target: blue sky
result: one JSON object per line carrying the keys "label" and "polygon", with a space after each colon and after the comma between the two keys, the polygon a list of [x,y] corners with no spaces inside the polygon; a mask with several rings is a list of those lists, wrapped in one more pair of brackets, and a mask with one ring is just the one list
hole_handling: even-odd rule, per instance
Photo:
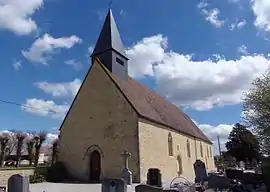
{"label": "blue sky", "polygon": [[[270,15],[269,10],[270,6],[267,0],[180,1],[176,0],[166,1],[150,1],[137,0],[133,1],[115,0],[111,6],[130,60],[129,67],[129,74],[149,87],[157,91],[182,108],[206,133],[213,141],[219,134],[224,142],[233,124],[239,122],[242,109],[241,105],[242,93],[250,88],[250,82],[265,71],[268,67],[269,62],[268,53],[269,47]],[[19,105],[0,102],[0,121],[2,130],[13,129],[28,131],[37,131],[44,130],[57,135],[57,130],[76,92],[90,65],[89,60],[89,55],[97,39],[108,8],[108,0],[93,1],[51,0],[27,0],[22,3],[18,0],[5,1],[0,4],[0,59],[2,68],[0,72],[1,100],[13,102]],[[27,108],[20,107],[24,104]]]}

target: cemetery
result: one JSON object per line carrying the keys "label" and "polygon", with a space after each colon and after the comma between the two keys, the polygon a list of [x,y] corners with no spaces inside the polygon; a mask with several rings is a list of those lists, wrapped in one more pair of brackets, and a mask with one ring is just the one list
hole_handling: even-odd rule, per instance
{"label": "cemetery", "polygon": [[[260,165],[248,164],[240,161],[234,168],[231,167],[226,169],[208,173],[206,172],[205,163],[198,159],[194,164],[194,172],[196,176],[195,181],[189,181],[185,178],[180,176],[172,179],[170,183],[162,183],[162,174],[158,168],[150,168],[147,175],[147,183],[132,183],[132,173],[128,166],[128,160],[131,155],[126,149],[121,155],[124,160],[123,164],[122,177],[107,178],[103,178],[99,184],[83,183],[72,181],[65,176],[66,173],[59,174],[59,171],[63,171],[63,168],[60,169],[58,164],[58,170],[53,172],[53,174],[57,174],[55,181],[49,182],[43,182],[34,184],[30,184],[29,173],[25,173],[18,171],[19,174],[15,174],[9,177],[5,185],[0,185],[0,191],[13,192],[39,192],[62,191],[70,192],[76,190],[82,192],[87,191],[100,192],[129,192],[133,191],[140,192],[190,192],[203,191],[207,192],[214,191],[259,191],[266,192],[265,180],[267,179],[263,174],[263,170]],[[45,172],[39,174],[47,175]]]}

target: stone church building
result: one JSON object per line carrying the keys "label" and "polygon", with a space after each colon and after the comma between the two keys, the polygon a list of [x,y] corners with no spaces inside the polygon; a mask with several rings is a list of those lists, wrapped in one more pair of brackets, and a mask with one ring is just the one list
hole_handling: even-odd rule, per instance
{"label": "stone church building", "polygon": [[194,182],[194,176],[193,164],[197,159],[201,159],[206,165],[208,171],[215,169],[211,142],[205,135],[183,111],[152,90],[143,85],[128,75],[128,59],[123,45],[113,16],[111,10],[109,11],[92,55],[92,64],[63,122],[60,128],[60,147],[59,160],[65,164],[69,173],[76,178],[85,181],[98,181],[104,177],[119,177],[124,165],[124,161],[121,155],[126,148],[131,154],[129,161],[129,167],[133,175],[133,182],[146,182],[147,178],[147,173],[149,168],[156,168],[160,169],[164,182],[171,180],[177,176],[182,176]]}

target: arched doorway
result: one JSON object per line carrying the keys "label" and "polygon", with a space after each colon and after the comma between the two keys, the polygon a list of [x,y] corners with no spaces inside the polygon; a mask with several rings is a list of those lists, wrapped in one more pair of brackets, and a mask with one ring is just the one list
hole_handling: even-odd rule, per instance
{"label": "arched doorway", "polygon": [[94,150],[90,155],[90,163],[89,161],[90,165],[89,167],[90,169],[90,181],[94,182],[98,182],[100,181],[101,169],[101,157],[100,153],[96,150]]}

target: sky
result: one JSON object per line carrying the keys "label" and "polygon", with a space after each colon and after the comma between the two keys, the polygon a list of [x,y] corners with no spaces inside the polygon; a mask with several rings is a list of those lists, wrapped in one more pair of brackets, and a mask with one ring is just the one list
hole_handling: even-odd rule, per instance
{"label": "sky", "polygon": [[[187,113],[214,143],[214,150],[217,151],[216,138],[220,136],[222,149],[234,124],[241,122],[242,112],[243,93],[249,90],[252,81],[267,70],[270,60],[269,56],[270,18],[270,0],[227,0],[217,1],[211,0],[185,1],[173,0],[168,1],[156,0],[136,0],[132,1],[114,0],[111,7],[129,58],[129,75],[156,91],[178,106]],[[0,0],[0,63],[1,67],[0,78],[1,93],[0,98],[0,130],[41,131],[47,131],[52,139],[58,135],[58,129],[91,64],[89,57],[97,39],[109,7],[109,0],[92,1],[82,0],[78,1],[68,0]]]}

